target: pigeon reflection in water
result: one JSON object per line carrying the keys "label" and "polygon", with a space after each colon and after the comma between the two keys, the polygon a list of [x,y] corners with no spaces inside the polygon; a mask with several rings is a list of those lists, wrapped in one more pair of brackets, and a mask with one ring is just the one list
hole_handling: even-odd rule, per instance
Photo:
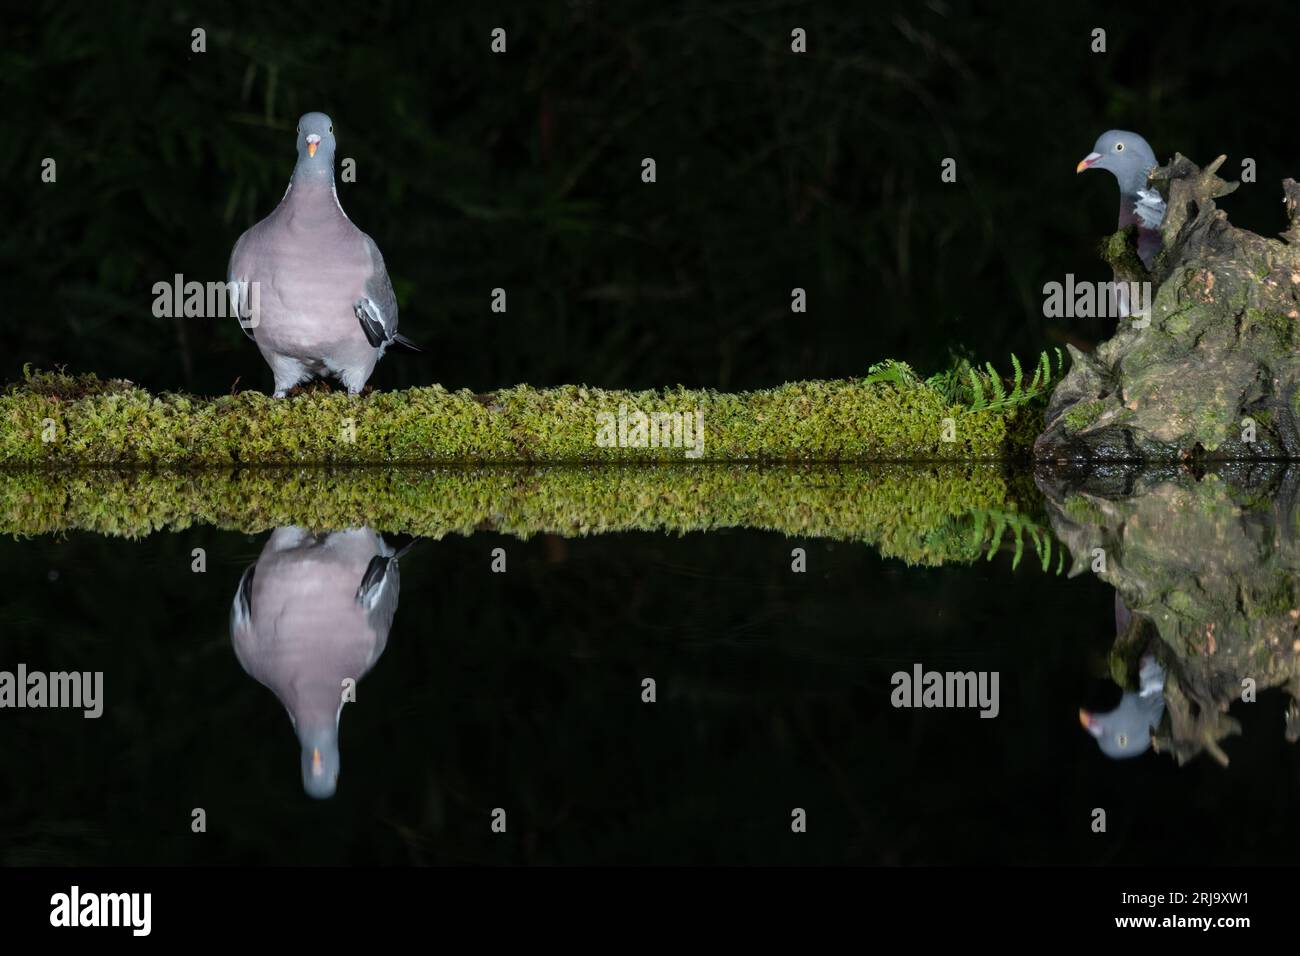
{"label": "pigeon reflection in water", "polygon": [[[1106,713],[1094,714],[1082,709],[1079,712],[1080,723],[1097,741],[1102,752],[1114,759],[1134,757],[1146,752],[1152,746],[1152,734],[1163,718],[1165,706],[1164,697],[1165,671],[1152,653],[1146,653],[1139,660],[1139,690],[1125,690],[1117,707]],[[1115,622],[1117,637],[1128,631],[1132,615],[1117,592],[1115,599]]]}
{"label": "pigeon reflection in water", "polygon": [[274,692],[287,709],[302,747],[303,787],[312,798],[328,798],[335,792],[339,770],[338,730],[345,679],[360,680],[383,652],[398,603],[399,585],[398,560],[408,549],[396,552],[369,527],[317,534],[295,527],[282,527],[272,533],[257,561],[244,572],[232,605],[230,625],[233,647],[244,670]]}

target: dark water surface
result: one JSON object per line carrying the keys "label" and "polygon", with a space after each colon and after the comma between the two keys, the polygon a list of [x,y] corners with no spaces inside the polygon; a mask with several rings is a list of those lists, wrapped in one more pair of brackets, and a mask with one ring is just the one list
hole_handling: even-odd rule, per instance
{"label": "dark water surface", "polygon": [[[247,534],[200,526],[130,540],[79,531],[0,540],[0,669],[103,671],[103,716],[87,720],[76,710],[0,709],[0,864],[596,862],[1137,863],[1291,862],[1300,848],[1300,749],[1288,741],[1286,685],[1299,671],[1284,628],[1294,617],[1294,512],[1285,479],[1245,496],[1212,477],[1136,480],[1091,496],[1070,492],[1038,506],[1076,563],[1098,539],[1112,562],[1103,575],[1014,560],[1009,545],[977,560],[924,568],[881,556],[866,544],[739,529],[681,535],[630,531],[585,537],[483,533],[419,540],[400,560],[400,598],[389,589],[364,608],[355,594],[367,571],[387,568],[377,536],[277,535],[302,561],[276,561],[269,532]],[[323,658],[372,655],[385,629],[388,641],[341,712],[337,790],[330,799],[311,799],[287,710],[237,657],[241,579],[256,564],[246,586],[254,627],[320,644],[320,653],[250,665],[298,671],[282,677],[304,699]],[[1129,660],[1128,691],[1137,693],[1139,661],[1153,654],[1171,676],[1161,749],[1112,760],[1080,725],[1079,708],[1103,713],[1121,702],[1116,661]],[[976,709],[894,708],[892,674],[924,670],[999,672],[998,716],[983,720]],[[1235,700],[1244,668],[1260,683],[1257,702]],[[1213,644],[1170,645],[1170,634],[1202,634],[1210,623]],[[1225,699],[1240,733],[1216,731]],[[807,573],[791,572],[794,547],[806,548]],[[807,833],[791,832],[793,809],[806,810]],[[493,809],[506,810],[506,833],[492,832]],[[191,831],[194,808],[206,811],[206,833]],[[1093,832],[1093,808],[1106,810],[1106,833]],[[505,549],[506,573],[492,572],[494,548]],[[1216,622],[1214,594],[1235,593]],[[642,701],[643,679],[656,681],[656,702]],[[194,548],[205,549],[206,571],[193,571]],[[388,533],[387,551],[412,539]],[[1116,588],[1124,599],[1117,642]]]}

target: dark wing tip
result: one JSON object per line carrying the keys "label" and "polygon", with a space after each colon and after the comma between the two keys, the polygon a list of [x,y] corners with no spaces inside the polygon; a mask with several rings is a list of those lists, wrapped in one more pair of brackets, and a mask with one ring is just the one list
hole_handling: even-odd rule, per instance
{"label": "dark wing tip", "polygon": [[369,310],[359,304],[355,310],[357,316],[362,329],[371,347],[378,348],[384,343],[384,329],[381,323],[372,316]]}
{"label": "dark wing tip", "polygon": [[389,567],[389,558],[382,555],[375,555],[371,559],[364,574],[355,596],[356,602],[364,606],[368,604],[371,594],[382,581]]}

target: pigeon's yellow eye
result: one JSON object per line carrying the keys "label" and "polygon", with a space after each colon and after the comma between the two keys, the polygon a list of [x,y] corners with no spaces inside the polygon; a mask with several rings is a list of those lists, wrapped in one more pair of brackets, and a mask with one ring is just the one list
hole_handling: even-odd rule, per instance
{"label": "pigeon's yellow eye", "polygon": [[1124,148],[1124,144],[1121,142],[1115,144],[1115,152],[1122,152]]}
{"label": "pigeon's yellow eye", "polygon": [[333,125],[329,126],[328,132],[332,134],[332,126]]}

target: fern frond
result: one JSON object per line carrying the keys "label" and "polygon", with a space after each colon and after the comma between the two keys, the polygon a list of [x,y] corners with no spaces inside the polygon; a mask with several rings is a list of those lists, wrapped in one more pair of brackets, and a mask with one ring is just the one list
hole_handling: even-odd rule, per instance
{"label": "fern frond", "polygon": [[[1029,386],[1029,392],[1036,392],[1040,385],[1045,384],[1045,365],[1048,361],[1046,352],[1042,352],[1036,364],[1034,373]],[[1046,373],[1046,378],[1050,378],[1050,365],[1047,366]]]}
{"label": "fern frond", "polygon": [[986,560],[991,561],[993,557],[999,548],[1002,538],[1007,526],[1006,516],[999,512],[994,515],[995,522],[990,537],[989,549],[987,555]]}
{"label": "fern frond", "polygon": [[1005,391],[1000,377],[990,362],[985,365],[988,373],[993,394],[992,405],[997,405],[1002,403],[1005,397]]}
{"label": "fern frond", "polygon": [[887,360],[870,366],[865,380],[866,384],[885,382],[891,383],[901,386],[916,384],[919,380],[914,371],[907,363],[894,360]]}

